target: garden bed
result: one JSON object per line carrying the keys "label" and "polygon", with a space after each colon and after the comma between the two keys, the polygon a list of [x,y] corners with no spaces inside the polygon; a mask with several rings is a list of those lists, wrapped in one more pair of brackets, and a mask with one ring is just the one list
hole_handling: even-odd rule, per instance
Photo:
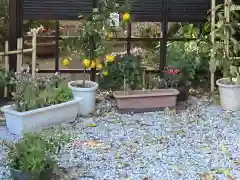
{"label": "garden bed", "polygon": [[[154,180],[165,179],[174,179],[195,180],[206,177],[210,177],[211,173],[221,179],[226,179],[223,173],[218,174],[210,169],[214,169],[220,172],[230,167],[230,175],[236,179],[240,178],[240,164],[239,160],[240,156],[239,123],[239,114],[223,111],[218,105],[208,105],[207,102],[199,103],[192,100],[192,105],[188,107],[188,110],[175,112],[168,110],[148,113],[128,114],[120,114],[116,113],[113,102],[105,99],[98,108],[102,114],[93,118],[81,118],[73,124],[66,124],[61,126],[66,133],[73,133],[74,137],[71,143],[62,150],[59,157],[61,167],[65,169],[68,176],[72,178],[89,179],[142,179],[150,179]],[[50,129],[44,132],[47,134],[56,134],[55,130]],[[1,173],[8,172],[4,167]]]}

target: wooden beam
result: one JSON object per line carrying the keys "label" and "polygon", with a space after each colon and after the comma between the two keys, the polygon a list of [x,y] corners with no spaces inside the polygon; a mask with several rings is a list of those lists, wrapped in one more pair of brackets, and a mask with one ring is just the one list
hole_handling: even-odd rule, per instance
{"label": "wooden beam", "polygon": [[[9,25],[8,36],[9,46],[9,50],[12,51],[17,49],[17,38],[23,37],[22,36],[22,26],[23,22],[22,9],[23,11],[22,4],[22,0],[9,0]],[[10,71],[12,71],[16,72],[17,68],[17,56],[18,55],[14,54],[10,56],[9,57],[9,67]]]}

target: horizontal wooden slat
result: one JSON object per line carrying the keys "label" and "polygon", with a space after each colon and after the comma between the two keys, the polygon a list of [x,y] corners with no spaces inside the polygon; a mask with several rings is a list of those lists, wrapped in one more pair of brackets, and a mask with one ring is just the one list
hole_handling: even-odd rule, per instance
{"label": "horizontal wooden slat", "polygon": [[[133,21],[147,21],[158,22],[163,20],[165,10],[167,11],[167,15],[168,21],[177,21],[181,22],[186,21],[201,21],[206,19],[207,12],[211,7],[211,0],[149,0],[129,0],[130,4]],[[41,19],[56,20],[76,20],[79,15],[87,15],[92,12],[93,4],[93,0],[24,0],[23,7],[24,12],[23,15],[24,19],[28,19],[37,20]],[[164,3],[167,2],[167,7],[168,8],[164,9]],[[224,0],[216,0],[217,4]]]}
{"label": "horizontal wooden slat", "polygon": [[163,19],[164,5],[164,1],[166,0],[132,0],[131,3],[131,8],[133,16],[133,20],[138,21],[147,21],[158,22],[162,20]]}
{"label": "horizontal wooden slat", "polygon": [[201,21],[205,19],[207,14],[207,11],[211,8],[210,5],[210,0],[169,0],[167,1],[168,13],[168,20],[171,21]]}
{"label": "horizontal wooden slat", "polygon": [[62,20],[74,20],[78,19],[78,16],[82,14],[83,15],[87,15],[92,12],[93,5],[92,0],[23,0],[23,18],[28,20],[33,19],[41,19]]}

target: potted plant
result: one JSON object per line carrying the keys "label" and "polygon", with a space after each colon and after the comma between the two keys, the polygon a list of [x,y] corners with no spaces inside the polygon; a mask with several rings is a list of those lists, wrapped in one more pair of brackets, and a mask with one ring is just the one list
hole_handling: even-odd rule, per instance
{"label": "potted plant", "polygon": [[7,153],[5,159],[6,164],[10,169],[11,178],[15,180],[39,180],[48,179],[52,178],[54,169],[56,169],[58,162],[56,156],[60,151],[61,147],[68,141],[69,137],[61,134],[61,138],[51,137],[46,137],[41,135],[35,134],[24,134],[23,138],[16,142],[11,142],[3,141],[3,146]]}
{"label": "potted plant", "polygon": [[229,110],[236,111],[240,110],[240,96],[239,98],[240,90],[240,73],[239,69],[240,65],[240,59],[238,58],[239,54],[239,43],[235,37],[236,29],[238,26],[238,20],[235,18],[237,17],[235,12],[231,11],[229,18],[225,17],[228,16],[223,12],[221,8],[223,7],[227,8],[231,8],[236,5],[230,4],[225,4],[217,6],[216,8],[218,20],[214,29],[216,36],[217,41],[211,44],[210,49],[211,49],[210,53],[212,58],[210,62],[210,70],[213,74],[217,67],[221,67],[223,71],[223,78],[217,80],[216,83],[219,87],[220,97],[220,101],[222,106],[225,110]]}
{"label": "potted plant", "polygon": [[9,77],[7,73],[6,75],[6,72],[2,69],[0,69],[0,105],[4,100],[4,89],[8,84]]}
{"label": "potted plant", "polygon": [[70,122],[74,121],[78,114],[79,109],[78,104],[82,98],[74,99],[71,91],[68,87],[62,76],[58,73],[52,76],[33,79],[29,73],[25,72],[20,73],[16,73],[14,77],[10,80],[10,84],[14,84],[14,90],[12,93],[14,101],[15,100],[13,105],[8,105],[1,108],[5,116],[6,122],[7,127],[10,133],[22,135],[24,132],[37,131],[55,124],[58,124],[64,122]]}
{"label": "potted plant", "polygon": [[178,90],[179,92],[177,99],[179,101],[185,101],[188,99],[188,95],[189,87],[191,83],[185,75],[180,69],[174,66],[166,66],[164,69],[162,78],[158,77],[156,79],[158,83],[157,86],[159,88],[174,88]]}
{"label": "potted plant", "polygon": [[[37,50],[36,55],[39,57],[51,57],[55,55],[56,53],[56,41],[55,30],[54,30],[50,28],[45,28],[45,27],[41,25],[37,27],[30,29],[30,30],[24,37],[25,41],[24,42],[25,47],[28,48],[32,48],[32,35],[33,31],[36,31],[37,33]],[[32,53],[28,53],[29,55]]]}
{"label": "potted plant", "polygon": [[[103,63],[110,61],[114,61],[115,57],[112,55],[108,55],[110,48],[111,47],[107,46],[106,40],[111,40],[114,36],[116,32],[114,25],[115,21],[111,20],[111,13],[115,12],[119,12],[121,7],[114,1],[102,0],[99,4],[99,8],[93,9],[93,11],[82,25],[82,28],[79,29],[79,37],[74,40],[68,39],[69,43],[65,43],[69,47],[65,48],[68,49],[72,52],[77,52],[83,65],[84,69],[84,76],[87,70],[91,69],[95,69],[100,70],[105,73],[104,68],[105,64]],[[87,115],[94,112],[95,108],[95,96],[98,85],[96,82],[89,81],[85,80],[70,81],[68,85],[72,90],[74,97],[82,97],[84,101],[81,101],[80,108],[80,115]],[[62,65],[69,65],[69,57],[62,60]],[[128,16],[124,18],[129,18]]]}
{"label": "potted plant", "polygon": [[[145,87],[145,70],[141,64],[141,60],[140,56],[128,55],[123,55],[120,59],[115,62],[120,64],[119,69],[124,76],[124,85],[123,83],[124,89],[121,91],[113,91],[113,95],[116,100],[118,109],[121,112],[136,112],[155,111],[167,107],[171,108],[176,106],[176,101],[178,93],[179,94],[178,90],[174,89],[157,89],[149,90],[151,89],[145,90],[147,89],[139,90],[139,86],[136,86],[136,82],[141,82]],[[134,91],[133,88],[137,88]],[[111,76],[111,74],[108,75]]]}

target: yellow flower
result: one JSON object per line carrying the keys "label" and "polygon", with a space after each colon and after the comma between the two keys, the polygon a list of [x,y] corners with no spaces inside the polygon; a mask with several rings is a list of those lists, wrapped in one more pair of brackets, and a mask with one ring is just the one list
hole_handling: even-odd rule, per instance
{"label": "yellow flower", "polygon": [[102,72],[103,76],[107,76],[108,75],[108,71],[106,70]]}
{"label": "yellow flower", "polygon": [[68,66],[70,63],[70,58],[64,58],[62,61],[62,65],[64,66]]}
{"label": "yellow flower", "polygon": [[107,40],[112,40],[114,36],[113,32],[109,32],[107,35]]}
{"label": "yellow flower", "polygon": [[90,68],[90,62],[92,62],[88,59],[84,59],[82,63],[85,69],[86,67],[87,69]]}
{"label": "yellow flower", "polygon": [[124,22],[129,21],[131,18],[130,14],[126,12],[126,13],[123,14],[122,19]]}
{"label": "yellow flower", "polygon": [[100,70],[101,69],[103,68],[103,65],[99,63],[96,64],[96,69]]}
{"label": "yellow flower", "polygon": [[107,55],[106,58],[106,62],[113,62],[115,60],[115,56],[111,55]]}
{"label": "yellow flower", "polygon": [[90,69],[91,68],[95,68],[96,66],[96,62],[93,60],[91,63]]}

